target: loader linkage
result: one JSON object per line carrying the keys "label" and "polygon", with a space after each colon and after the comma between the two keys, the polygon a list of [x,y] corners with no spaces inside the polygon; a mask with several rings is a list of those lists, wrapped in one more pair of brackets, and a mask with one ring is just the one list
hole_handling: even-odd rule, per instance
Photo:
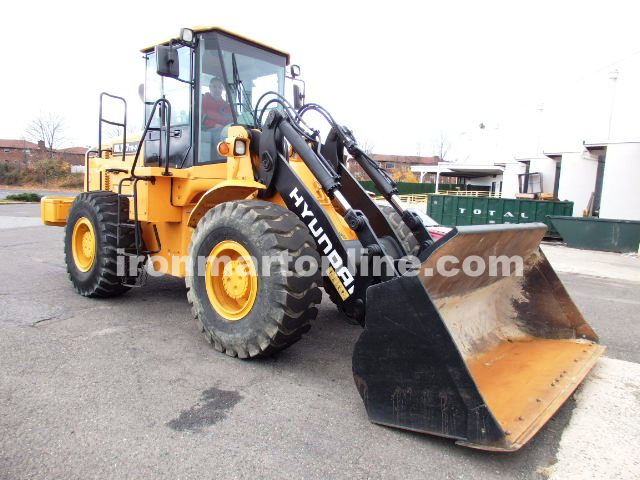
{"label": "loader linkage", "polygon": [[[351,176],[342,163],[341,146],[337,146],[336,151],[325,150],[331,157],[325,158],[318,147],[319,143],[306,138],[291,118],[273,110],[269,115],[260,137],[260,148],[261,168],[257,176],[263,180],[269,177],[264,165],[272,165],[276,173],[271,176],[274,188],[280,193],[288,208],[297,213],[308,226],[311,218],[329,240],[325,243],[317,240],[320,253],[326,256],[335,251],[337,255],[328,257],[334,259],[331,264],[341,281],[337,286],[345,303],[344,308],[363,324],[366,299],[366,289],[372,284],[399,276],[394,262],[410,253],[404,251],[396,233],[366,193]],[[287,160],[283,140],[287,141],[302,159],[342,214],[350,228],[357,234],[360,245],[348,245],[342,240],[322,208],[304,183],[296,177]],[[375,163],[359,150],[350,136],[353,151],[360,152],[360,161],[376,174],[376,184],[403,217],[413,222],[414,217],[404,210],[399,202],[394,203],[397,190],[394,183]],[[386,266],[378,276],[360,274],[362,261],[370,263],[384,262]],[[412,228],[423,232],[424,249],[434,242],[418,217]],[[342,193],[342,184],[344,180],[349,181],[351,197],[355,197],[354,203]],[[325,284],[331,284],[330,289],[337,284],[326,279]],[[367,214],[361,210],[359,206],[367,206]],[[272,185],[267,185],[268,192]]]}
{"label": "loader linkage", "polygon": [[[259,140],[262,165],[273,165],[274,173],[258,170],[258,178],[271,180],[268,186],[280,193],[288,208],[295,212],[313,233],[321,231],[324,237],[315,237],[320,254],[336,260],[332,267],[340,268],[339,281],[323,270],[325,289],[335,287],[349,295],[341,295],[344,310],[353,314],[364,327],[353,353],[353,375],[371,422],[454,438],[464,445],[487,450],[511,451],[520,448],[537,432],[577,386],[605,350],[572,301],[538,246],[547,228],[542,224],[500,225],[455,228],[435,244],[417,214],[404,209],[398,198],[396,185],[377,164],[358,147],[351,131],[337,124],[321,106],[306,105],[296,116],[271,112]],[[417,252],[406,252],[386,218],[344,166],[342,159],[345,148],[366,172],[418,241]],[[285,139],[305,163],[359,239],[356,246],[342,241],[313,195],[289,167]],[[486,271],[471,275],[460,272],[440,276],[440,261],[453,257],[461,262],[474,257],[487,266],[495,258],[516,259],[498,276]],[[305,132],[299,118],[307,108],[320,110],[333,126],[324,145],[316,135]],[[364,263],[384,257],[389,268],[377,275],[363,274]],[[402,257],[414,253],[420,262],[402,273],[396,268]],[[368,253],[368,260],[355,256],[349,253],[362,250]]]}

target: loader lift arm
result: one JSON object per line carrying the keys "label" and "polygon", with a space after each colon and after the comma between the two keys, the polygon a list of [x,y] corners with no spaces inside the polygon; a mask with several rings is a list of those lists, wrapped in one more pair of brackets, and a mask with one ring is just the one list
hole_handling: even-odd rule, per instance
{"label": "loader lift arm", "polygon": [[419,245],[418,257],[423,260],[427,250],[434,242],[433,239],[419,217],[416,213],[403,208],[398,195],[397,185],[376,162],[371,159],[357,144],[351,130],[337,124],[334,128],[336,135],[344,145],[347,150],[363,169],[372,180],[377,188],[385,198],[401,216],[402,220],[412,232],[418,241]]}
{"label": "loader lift arm", "polygon": [[[321,273],[328,277],[344,302],[344,308],[349,311],[363,324],[367,288],[374,283],[396,277],[398,273],[393,261],[405,255],[399,240],[391,227],[387,223],[382,240],[373,229],[365,213],[353,207],[341,192],[340,176],[328,160],[324,158],[319,149],[315,150],[306,142],[318,144],[317,140],[308,136],[288,115],[273,110],[269,115],[260,137],[260,166],[258,170],[258,180],[267,186],[264,196],[275,190],[280,193],[287,207],[297,214],[314,235],[321,254],[329,260],[330,266]],[[319,182],[328,196],[336,203],[350,228],[356,233],[360,245],[349,244],[342,240],[322,207],[289,165],[283,143],[287,140]],[[379,277],[359,275],[363,262],[371,262],[380,257],[386,266]],[[372,201],[366,197],[372,208],[376,208]]]}
{"label": "loader lift arm", "polygon": [[[417,214],[403,208],[395,182],[359,147],[352,132],[347,128],[337,124],[326,110],[315,104],[310,104],[301,109],[295,120],[289,115],[274,111],[269,114],[263,134],[264,141],[260,148],[261,167],[259,177],[268,182],[274,177],[276,160],[285,158],[284,151],[278,152],[278,144],[283,137],[288,141],[305,162],[329,197],[337,201],[349,226],[356,232],[363,245],[376,255],[384,252],[369,223],[367,213],[372,213],[372,207],[377,209],[369,197],[359,199],[360,209],[354,209],[341,190],[341,181],[351,176],[343,164],[343,152],[345,147],[365,171],[385,198],[397,212],[418,241],[419,247],[418,255],[422,260],[428,248],[433,244],[433,239]],[[332,127],[325,144],[320,143],[317,133],[312,137],[302,130],[299,124],[305,112],[315,108],[323,114]],[[392,233],[392,229],[383,228],[385,234]],[[314,150],[309,144],[316,146]]]}
{"label": "loader lift arm", "polygon": [[352,131],[348,128],[337,123],[330,114],[322,106],[312,103],[304,106],[300,111],[300,118],[308,111],[317,111],[324,117],[331,126],[331,130],[328,135],[324,146],[325,155],[333,160],[333,164],[337,169],[342,170],[343,162],[343,152],[345,148],[367,174],[383,197],[390,203],[416,238],[419,245],[418,257],[423,261],[427,250],[433,243],[433,239],[417,214],[404,208],[398,196],[397,185],[381,167],[360,148]]}

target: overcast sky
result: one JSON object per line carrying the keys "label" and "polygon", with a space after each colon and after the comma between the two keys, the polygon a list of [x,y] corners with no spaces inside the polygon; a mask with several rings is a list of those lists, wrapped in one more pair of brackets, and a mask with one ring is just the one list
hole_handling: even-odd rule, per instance
{"label": "overcast sky", "polygon": [[[236,1],[61,2],[16,2],[3,12],[0,33],[3,45],[0,98],[0,138],[21,138],[30,120],[45,112],[54,112],[64,117],[67,145],[85,146],[97,142],[98,92],[107,91],[129,98],[131,126],[142,123],[137,87],[143,80],[143,63],[139,49],[177,34],[182,26],[217,25],[292,53],[292,62],[301,65],[307,88],[307,99],[324,105],[338,121],[352,127],[361,143],[371,145],[376,153],[422,155],[434,154],[441,135],[452,145],[448,158],[479,162],[486,156],[527,156],[542,151],[575,150],[582,141],[606,141],[613,104],[612,140],[640,140],[640,41],[637,2],[531,2],[449,1],[427,2],[316,2]],[[609,80],[610,72],[618,69],[618,81]]]}

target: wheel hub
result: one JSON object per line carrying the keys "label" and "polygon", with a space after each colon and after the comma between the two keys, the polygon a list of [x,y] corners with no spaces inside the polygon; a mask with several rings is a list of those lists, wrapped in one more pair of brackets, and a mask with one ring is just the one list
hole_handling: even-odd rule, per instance
{"label": "wheel hub", "polygon": [[221,242],[214,246],[208,258],[205,275],[206,292],[212,307],[220,316],[229,321],[241,320],[250,312],[256,300],[258,289],[258,279],[254,264],[247,249],[236,241],[227,240]]}
{"label": "wheel hub", "polygon": [[236,300],[242,298],[245,294],[249,286],[250,280],[247,273],[245,271],[246,263],[235,260],[228,263],[225,267],[222,281],[223,283],[224,289],[228,296]]}
{"label": "wheel hub", "polygon": [[87,217],[81,217],[76,222],[73,229],[71,245],[75,266],[82,272],[86,272],[90,270],[95,260],[96,254],[96,238],[92,222]]}
{"label": "wheel hub", "polygon": [[88,257],[92,257],[94,255],[95,251],[94,241],[93,237],[90,232],[85,232],[82,238],[82,247],[84,255]]}

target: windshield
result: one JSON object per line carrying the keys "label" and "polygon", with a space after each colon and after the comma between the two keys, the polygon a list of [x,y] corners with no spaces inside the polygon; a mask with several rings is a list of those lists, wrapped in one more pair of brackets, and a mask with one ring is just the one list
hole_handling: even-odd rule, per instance
{"label": "windshield", "polygon": [[214,147],[226,136],[226,128],[233,123],[255,126],[254,110],[257,102],[264,93],[273,91],[283,95],[286,63],[285,56],[233,38],[218,32],[203,34],[200,44],[199,66],[200,128],[200,162],[220,161],[224,159],[218,156]]}
{"label": "windshield", "polygon": [[[284,58],[274,55],[269,55],[259,50],[248,51],[241,48],[239,53],[234,47],[233,43],[239,44],[239,42],[226,40],[220,42],[224,69],[229,87],[229,92],[234,109],[238,116],[238,123],[255,124],[253,113],[256,103],[263,94],[270,91],[275,91],[282,95],[284,90]],[[273,60],[280,61],[273,64]]]}

